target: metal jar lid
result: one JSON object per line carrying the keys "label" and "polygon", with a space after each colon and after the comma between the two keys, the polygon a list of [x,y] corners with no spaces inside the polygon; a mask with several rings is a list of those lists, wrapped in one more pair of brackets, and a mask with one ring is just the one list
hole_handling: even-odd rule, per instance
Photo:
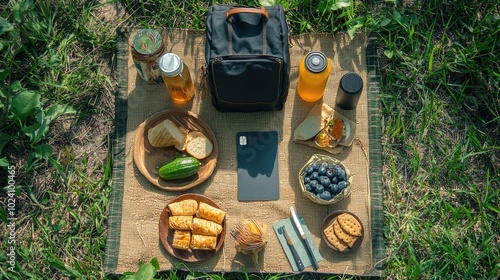
{"label": "metal jar lid", "polygon": [[159,32],[153,29],[141,29],[135,34],[133,41],[133,48],[140,54],[144,55],[148,55],[153,54],[159,50],[162,44],[162,38]]}
{"label": "metal jar lid", "polygon": [[346,74],[341,78],[340,84],[341,88],[347,93],[350,94],[354,94],[358,93],[362,90],[363,86],[363,82],[361,77],[358,74],[351,72]]}
{"label": "metal jar lid", "polygon": [[305,61],[306,68],[310,71],[314,73],[319,73],[325,70],[327,66],[328,62],[327,57],[321,52],[311,52],[306,56]]}
{"label": "metal jar lid", "polygon": [[167,76],[172,77],[177,75],[181,72],[183,68],[183,64],[179,56],[173,53],[165,53],[160,59],[158,63],[160,69],[163,74]]}

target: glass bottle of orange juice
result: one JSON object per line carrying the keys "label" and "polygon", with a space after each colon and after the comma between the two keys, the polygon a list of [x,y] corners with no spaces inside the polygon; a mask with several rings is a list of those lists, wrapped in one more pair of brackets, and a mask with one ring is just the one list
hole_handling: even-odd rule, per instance
{"label": "glass bottle of orange juice", "polygon": [[317,51],[311,52],[302,58],[299,67],[299,72],[297,88],[298,94],[303,100],[310,102],[316,101],[322,98],[331,69],[331,62],[322,52]]}
{"label": "glass bottle of orange juice", "polygon": [[171,98],[176,102],[180,103],[184,103],[192,99],[195,92],[195,88],[191,78],[189,69],[182,61],[179,56],[173,53],[165,53],[160,59],[158,63],[160,69],[162,74],[162,78],[166,86]]}

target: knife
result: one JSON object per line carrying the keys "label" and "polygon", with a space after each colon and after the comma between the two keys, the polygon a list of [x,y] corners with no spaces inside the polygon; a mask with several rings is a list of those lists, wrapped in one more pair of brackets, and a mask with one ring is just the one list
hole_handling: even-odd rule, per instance
{"label": "knife", "polygon": [[316,270],[319,268],[319,265],[316,259],[312,250],[311,246],[310,246],[301,224],[295,211],[292,205],[290,208],[292,218],[293,218],[294,223],[297,228],[302,239],[305,244],[309,254],[313,262],[313,264]]}
{"label": "knife", "polygon": [[287,232],[284,226],[283,227],[282,225],[281,230],[288,244],[294,258],[300,271],[304,270],[304,265],[293,244],[293,242],[291,238]]}

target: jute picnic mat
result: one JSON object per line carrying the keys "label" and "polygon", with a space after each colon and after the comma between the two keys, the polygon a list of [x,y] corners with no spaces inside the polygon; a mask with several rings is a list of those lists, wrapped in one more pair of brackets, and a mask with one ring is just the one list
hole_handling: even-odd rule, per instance
{"label": "jute picnic mat", "polygon": [[[301,214],[323,259],[317,273],[363,275],[381,275],[385,256],[383,240],[383,217],[381,183],[381,166],[380,123],[377,57],[372,43],[374,39],[364,34],[356,34],[352,40],[347,35],[309,34],[291,37],[291,83],[288,97],[284,110],[276,112],[240,113],[220,113],[212,106],[209,94],[206,89],[201,69],[204,63],[204,32],[199,30],[161,30],[169,51],[178,54],[190,68],[198,92],[192,102],[182,106],[172,103],[163,84],[147,84],[138,75],[129,51],[131,38],[135,35],[135,30],[121,36],[118,47],[118,84],[119,90],[116,107],[116,140],[113,152],[114,171],[110,203],[105,268],[107,273],[120,273],[137,270],[139,261],[148,262],[153,258],[157,258],[163,271],[177,266],[180,262],[165,250],[160,242],[158,224],[161,213],[168,201],[183,193],[196,193],[205,195],[220,205],[227,213],[227,233],[223,249],[209,259],[196,263],[186,263],[188,268],[195,271],[216,272],[241,271],[244,265],[249,272],[293,272],[291,267],[272,227],[276,223],[290,217],[289,209],[291,205]],[[180,109],[194,112],[211,127],[216,136],[219,146],[219,155],[216,170],[211,178],[193,189],[179,193],[160,190],[147,181],[134,164],[133,150],[136,128],[149,117],[164,109]],[[357,72],[364,80],[364,88],[356,110],[339,112],[356,123],[356,141],[340,153],[332,156],[342,161],[353,173],[354,178],[350,197],[333,206],[323,206],[314,203],[302,195],[296,174],[314,153],[329,154],[314,148],[293,142],[292,135],[294,130],[304,119],[313,106],[323,102],[333,107],[340,79],[346,72]],[[235,136],[238,131],[276,130],[279,134],[278,152],[280,183],[280,199],[276,201],[239,202],[237,198],[236,149]],[[333,252],[321,238],[323,218],[335,210],[349,210],[358,215],[365,227],[365,235],[361,246],[353,252],[344,254]],[[332,60],[332,69],[323,99],[315,103],[304,102],[297,95],[296,88],[299,60],[311,50],[321,51]],[[253,266],[251,257],[237,253],[229,232],[241,219],[252,217],[268,225],[268,245],[261,254],[259,266]],[[314,271],[311,266],[305,271]]]}

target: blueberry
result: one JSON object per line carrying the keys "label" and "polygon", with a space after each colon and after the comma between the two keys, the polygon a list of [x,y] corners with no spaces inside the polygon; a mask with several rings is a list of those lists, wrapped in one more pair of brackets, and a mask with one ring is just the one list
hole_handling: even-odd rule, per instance
{"label": "blueberry", "polygon": [[326,175],[327,169],[325,167],[321,166],[318,170],[319,175]]}
{"label": "blueberry", "polygon": [[321,176],[319,182],[319,183],[325,187],[325,188],[329,186],[331,182],[329,178],[326,176]]}
{"label": "blueberry", "polygon": [[318,163],[317,162],[313,162],[310,166],[312,167],[314,171],[317,171],[319,168],[320,167]]}
{"label": "blueberry", "polygon": [[324,200],[330,200],[332,197],[329,191],[325,191],[320,194],[320,198]]}
{"label": "blueberry", "polygon": [[310,175],[310,179],[313,180],[318,180],[319,178],[319,173],[316,171],[315,171]]}
{"label": "blueberry", "polygon": [[305,189],[310,192],[312,191],[312,188],[310,184],[308,183],[306,184],[305,185]]}
{"label": "blueberry", "polygon": [[338,187],[340,193],[342,191],[347,187],[347,183],[346,181],[342,181],[338,183]]}
{"label": "blueberry", "polygon": [[344,182],[346,178],[346,174],[344,169],[338,169],[337,172],[339,179],[344,180]]}
{"label": "blueberry", "polygon": [[305,174],[309,175],[314,171],[312,166],[307,166],[305,170]]}
{"label": "blueberry", "polygon": [[323,162],[320,166],[325,168],[326,170],[328,168],[329,164],[327,162]]}
{"label": "blueberry", "polygon": [[335,176],[331,178],[331,182],[335,184],[339,182],[339,180],[337,176]]}
{"label": "blueberry", "polygon": [[330,190],[332,194],[338,194],[339,192],[339,188],[337,184],[331,184],[330,186]]}
{"label": "blueberry", "polygon": [[312,179],[309,183],[309,184],[314,191],[318,185],[321,185],[317,182],[319,181],[313,180]]}
{"label": "blueberry", "polygon": [[324,189],[323,185],[319,184],[318,184],[316,188],[316,193],[318,194],[322,194],[320,193],[324,192],[325,189]]}
{"label": "blueberry", "polygon": [[304,180],[303,180],[305,184],[309,183],[311,180],[311,178],[309,177],[304,177]]}
{"label": "blueberry", "polygon": [[331,169],[327,169],[326,174],[326,176],[330,178],[331,180],[334,176],[334,171]]}

